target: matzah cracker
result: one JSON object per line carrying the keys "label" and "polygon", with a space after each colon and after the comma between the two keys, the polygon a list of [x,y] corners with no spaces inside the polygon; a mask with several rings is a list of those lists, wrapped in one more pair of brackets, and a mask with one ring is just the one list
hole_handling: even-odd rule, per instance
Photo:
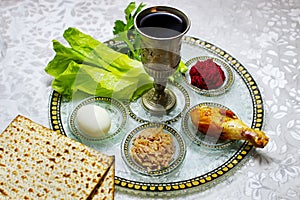
{"label": "matzah cracker", "polygon": [[0,136],[0,199],[91,199],[96,190],[100,186],[99,182],[105,178],[104,176],[111,167],[114,162],[114,157],[103,154],[56,132],[35,123],[29,119],[19,115],[11,123]]}
{"label": "matzah cracker", "polygon": [[101,185],[97,190],[93,198],[93,200],[113,200],[114,198],[114,182],[115,168],[114,164],[113,164],[106,175],[104,180],[101,184]]}

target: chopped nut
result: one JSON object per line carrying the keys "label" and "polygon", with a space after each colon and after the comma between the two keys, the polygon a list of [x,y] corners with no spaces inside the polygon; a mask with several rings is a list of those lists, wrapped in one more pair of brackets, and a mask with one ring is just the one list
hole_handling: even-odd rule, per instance
{"label": "chopped nut", "polygon": [[158,128],[150,128],[146,129],[136,137],[133,141],[133,145],[130,150],[130,152],[134,160],[140,165],[144,167],[148,171],[155,170],[159,170],[164,167],[166,167],[172,162],[174,153],[175,153],[175,149],[173,141],[172,136],[169,134],[164,133],[162,127]]}

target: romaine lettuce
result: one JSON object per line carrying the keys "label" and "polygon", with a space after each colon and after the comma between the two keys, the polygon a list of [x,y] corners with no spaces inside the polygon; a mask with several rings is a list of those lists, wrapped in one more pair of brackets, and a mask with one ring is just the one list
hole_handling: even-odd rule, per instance
{"label": "romaine lettuce", "polygon": [[126,55],[113,50],[104,44],[96,40],[92,37],[79,31],[77,28],[68,28],[64,33],[64,37],[71,47],[72,48],[66,47],[57,41],[53,39],[53,46],[56,53],[55,57],[49,63],[44,70],[54,78],[52,85],[53,89],[70,99],[77,90],[93,95],[111,97],[122,100],[134,100],[153,87],[153,80],[145,71],[141,62],[131,59]]}

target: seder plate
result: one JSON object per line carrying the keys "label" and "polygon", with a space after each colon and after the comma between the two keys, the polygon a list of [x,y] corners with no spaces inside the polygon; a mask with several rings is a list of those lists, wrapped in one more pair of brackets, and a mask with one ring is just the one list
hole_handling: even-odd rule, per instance
{"label": "seder plate", "polygon": [[[262,129],[264,122],[264,111],[262,95],[254,79],[244,66],[235,58],[222,49],[210,43],[197,38],[185,36],[183,40],[181,53],[183,62],[187,62],[194,58],[204,56],[217,58],[226,64],[230,69],[234,78],[225,92],[215,95],[203,95],[193,89],[187,84],[182,76],[178,76],[175,83],[171,83],[169,87],[173,87],[178,90],[178,94],[183,95],[181,99],[182,105],[176,114],[172,117],[159,121],[178,131],[185,142],[185,155],[182,161],[176,170],[170,170],[166,173],[155,176],[140,173],[130,167],[122,154],[122,142],[131,132],[149,121],[157,122],[157,119],[149,119],[144,115],[137,113],[132,114],[135,107],[124,102],[128,118],[121,132],[112,137],[105,140],[105,142],[95,141],[81,140],[74,136],[68,124],[68,120],[72,112],[79,103],[90,96],[83,94],[78,94],[71,100],[66,99],[55,91],[51,92],[49,100],[49,119],[51,127],[55,130],[68,137],[76,139],[89,146],[104,153],[115,156],[116,171],[115,172],[115,183],[117,190],[131,193],[137,195],[152,195],[168,197],[169,196],[204,190],[224,180],[235,172],[247,159],[251,154],[253,147],[250,143],[243,141],[233,142],[220,148],[214,147],[217,143],[213,145],[199,145],[191,140],[182,124],[188,111],[195,106],[202,103],[210,103],[227,107],[234,112],[249,126],[256,129]],[[113,48],[119,49],[124,43],[111,40],[106,43]]]}

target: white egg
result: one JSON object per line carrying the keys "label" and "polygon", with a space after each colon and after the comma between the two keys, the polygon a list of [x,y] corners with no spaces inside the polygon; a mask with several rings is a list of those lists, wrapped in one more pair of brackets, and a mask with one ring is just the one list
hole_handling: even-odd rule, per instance
{"label": "white egg", "polygon": [[96,138],[102,137],[106,135],[108,133],[111,126],[111,119],[109,113],[103,108],[99,106],[91,104],[80,107],[77,112],[77,120],[78,128],[85,134],[91,137]]}

